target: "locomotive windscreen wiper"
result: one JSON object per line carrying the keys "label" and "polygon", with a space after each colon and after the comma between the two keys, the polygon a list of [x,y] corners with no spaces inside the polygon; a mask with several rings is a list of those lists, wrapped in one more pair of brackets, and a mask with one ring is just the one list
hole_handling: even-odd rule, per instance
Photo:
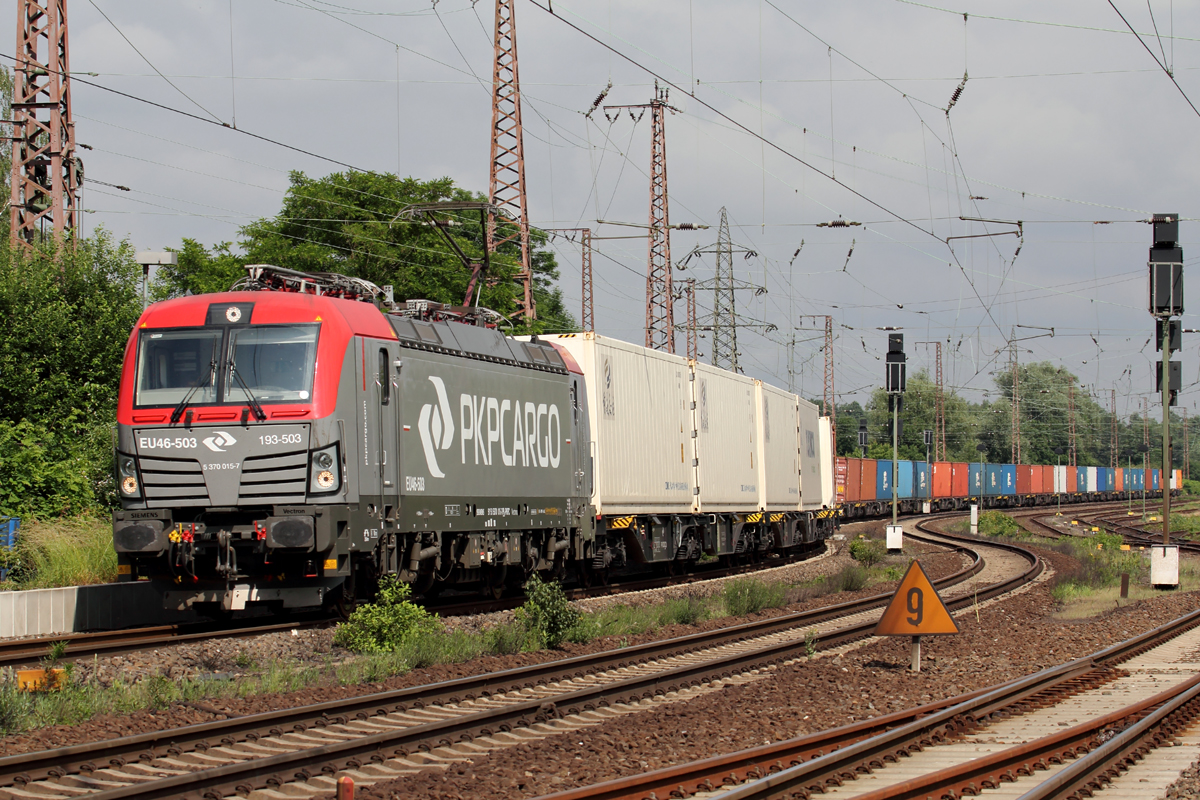
{"label": "locomotive windscreen wiper", "polygon": [[255,419],[259,421],[263,421],[267,418],[265,412],[238,371],[236,364],[231,355],[227,363],[230,368],[230,375],[235,378],[247,397],[249,406],[254,415]]}
{"label": "locomotive windscreen wiper", "polygon": [[214,379],[218,365],[217,356],[217,342],[215,339],[210,364],[210,368],[206,375],[199,381],[193,385],[172,412],[170,419],[170,424],[176,424],[183,415],[192,398],[198,389],[209,383]]}

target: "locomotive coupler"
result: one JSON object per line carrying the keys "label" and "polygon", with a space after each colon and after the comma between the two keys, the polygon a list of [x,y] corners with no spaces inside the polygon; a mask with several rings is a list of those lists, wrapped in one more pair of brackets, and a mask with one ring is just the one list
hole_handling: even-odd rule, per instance
{"label": "locomotive coupler", "polygon": [[216,572],[228,580],[233,578],[238,573],[237,555],[232,543],[232,533],[226,530],[220,530],[217,534],[217,555]]}

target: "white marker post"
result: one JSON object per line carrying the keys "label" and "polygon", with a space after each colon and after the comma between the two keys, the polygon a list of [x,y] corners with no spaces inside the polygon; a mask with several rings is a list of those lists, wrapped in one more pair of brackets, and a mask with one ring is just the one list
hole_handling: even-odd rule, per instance
{"label": "white marker post", "polygon": [[978,535],[978,530],[979,508],[977,504],[972,504],[970,507],[970,533],[973,535]]}

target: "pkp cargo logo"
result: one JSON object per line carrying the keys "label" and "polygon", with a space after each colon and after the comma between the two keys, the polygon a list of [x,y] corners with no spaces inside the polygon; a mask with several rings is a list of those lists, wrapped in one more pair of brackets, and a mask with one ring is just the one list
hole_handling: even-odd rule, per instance
{"label": "pkp cargo logo", "polygon": [[442,478],[446,475],[440,470],[436,457],[436,450],[450,448],[455,430],[451,410],[442,378],[429,375],[429,380],[433,384],[437,394],[437,404],[425,404],[421,409],[418,421],[418,430],[431,477]]}
{"label": "pkp cargo logo", "polygon": [[211,450],[215,452],[225,452],[224,448],[237,443],[236,439],[226,431],[215,431],[215,435],[202,439],[203,444]]}

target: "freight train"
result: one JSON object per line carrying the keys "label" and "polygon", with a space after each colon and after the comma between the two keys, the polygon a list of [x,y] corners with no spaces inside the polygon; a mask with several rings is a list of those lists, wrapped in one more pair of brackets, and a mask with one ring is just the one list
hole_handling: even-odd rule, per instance
{"label": "freight train", "polygon": [[395,575],[424,597],[450,586],[479,589],[497,596],[536,572],[559,580],[602,581],[614,570],[686,570],[702,559],[737,560],[820,547],[836,526],[831,428],[813,404],[761,381],[591,333],[515,338],[498,331],[496,315],[481,309],[409,300],[403,307],[383,302],[378,287],[337,274],[313,275],[258,264],[234,291],[177,298],[148,306],[128,340],[120,385],[115,470],[122,505],[112,519],[120,579],[157,581],[166,606],[221,615],[256,605],[289,608],[350,604],[373,595],[382,576]]}
{"label": "freight train", "polygon": [[[1133,496],[1160,497],[1161,491],[1160,470],[1050,465],[1026,465],[950,462],[897,461],[893,477],[894,461],[838,457],[835,464],[836,498],[841,519],[873,517],[890,513],[894,483],[900,513],[915,514],[964,509],[973,503],[985,508],[1029,507],[1055,504],[1121,500]],[[1182,470],[1173,470],[1169,476],[1170,491],[1177,492],[1182,488]]]}

